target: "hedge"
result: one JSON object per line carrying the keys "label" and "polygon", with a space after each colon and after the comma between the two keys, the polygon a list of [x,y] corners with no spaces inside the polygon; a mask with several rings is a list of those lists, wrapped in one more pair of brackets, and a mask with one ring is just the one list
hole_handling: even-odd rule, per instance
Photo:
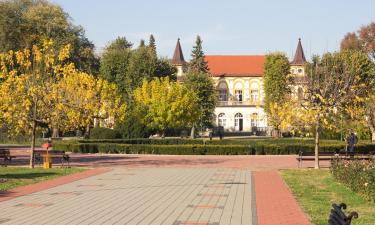
{"label": "hedge", "polygon": [[[314,145],[305,143],[296,143],[264,142],[257,142],[255,141],[251,143],[241,142],[229,142],[221,144],[221,142],[217,141],[203,143],[202,140],[179,139],[179,144],[175,144],[177,139],[131,139],[127,140],[123,140],[119,143],[114,143],[110,141],[100,140],[96,140],[96,142],[88,140],[72,141],[54,141],[53,143],[54,149],[68,151],[86,153],[125,153],[130,154],[134,153],[147,154],[162,154],[185,155],[192,155],[196,154],[211,155],[278,155],[297,154],[301,151],[314,151]],[[320,152],[337,152],[341,151],[345,148],[344,144],[325,143],[321,145]],[[374,151],[375,149],[375,144],[359,144],[356,148],[357,151],[365,152]]]}
{"label": "hedge", "polygon": [[331,171],[334,177],[340,182],[344,184],[351,189],[356,192],[363,196],[367,199],[371,201],[375,202],[375,160],[366,161],[360,160],[354,160],[350,161],[342,160],[337,160],[332,164]]}

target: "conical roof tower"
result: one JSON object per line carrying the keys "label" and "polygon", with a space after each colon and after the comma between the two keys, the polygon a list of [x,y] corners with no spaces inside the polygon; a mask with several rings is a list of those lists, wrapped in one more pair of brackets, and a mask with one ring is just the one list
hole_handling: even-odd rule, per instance
{"label": "conical roof tower", "polygon": [[291,65],[304,65],[306,63],[306,59],[304,53],[301,42],[301,38],[299,38],[298,44],[297,46],[296,53],[295,53],[293,61],[292,60]]}
{"label": "conical roof tower", "polygon": [[172,63],[175,65],[184,65],[186,64],[186,60],[185,62],[182,50],[180,43],[180,38],[178,38],[176,46],[172,60]]}

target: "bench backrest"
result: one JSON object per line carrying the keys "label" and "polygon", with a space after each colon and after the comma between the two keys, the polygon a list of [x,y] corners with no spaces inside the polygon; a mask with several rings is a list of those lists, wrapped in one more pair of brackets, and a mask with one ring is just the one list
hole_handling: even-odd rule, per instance
{"label": "bench backrest", "polygon": [[346,209],[346,204],[342,203],[340,205],[334,204],[332,204],[332,206],[331,213],[328,220],[329,225],[350,225],[353,218],[358,218],[358,213],[356,212],[351,212],[347,217],[342,210],[342,209]]}
{"label": "bench backrest", "polygon": [[10,154],[10,153],[9,149],[0,149],[0,156],[4,157],[5,156],[9,156]]}
{"label": "bench backrest", "polygon": [[[303,152],[302,150],[299,154],[299,156],[315,156],[315,152]],[[319,152],[319,156],[333,156],[337,153],[334,152]]]}

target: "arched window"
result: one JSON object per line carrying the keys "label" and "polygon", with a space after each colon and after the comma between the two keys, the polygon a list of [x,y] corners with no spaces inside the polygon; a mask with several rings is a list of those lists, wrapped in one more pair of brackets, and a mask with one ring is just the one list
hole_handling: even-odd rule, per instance
{"label": "arched window", "polygon": [[219,101],[228,101],[228,89],[227,85],[225,81],[223,81],[219,83],[217,87],[219,99]]}
{"label": "arched window", "polygon": [[236,113],[235,115],[235,119],[234,124],[235,130],[240,131],[244,130],[243,129],[243,115],[240,113]]}
{"label": "arched window", "polygon": [[259,86],[257,82],[253,82],[250,87],[250,98],[251,102],[256,103],[254,102],[258,102],[259,98]]}
{"label": "arched window", "polygon": [[235,93],[236,101],[241,102],[243,101],[243,84],[241,82],[237,82],[234,87],[235,89]]}
{"label": "arched window", "polygon": [[220,126],[225,127],[226,125],[226,115],[224,113],[220,113],[218,116],[218,126]]}

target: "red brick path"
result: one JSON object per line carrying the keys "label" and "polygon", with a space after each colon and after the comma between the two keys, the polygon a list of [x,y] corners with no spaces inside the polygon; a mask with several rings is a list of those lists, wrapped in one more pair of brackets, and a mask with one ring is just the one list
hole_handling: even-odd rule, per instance
{"label": "red brick path", "polygon": [[2,193],[0,193],[0,202],[5,201],[21,196],[33,193],[61,185],[85,178],[106,172],[110,171],[112,169],[108,168],[97,168],[95,169],[87,170],[80,173],[73,174],[45,181],[38,183],[20,187],[12,189],[6,192]]}
{"label": "red brick path", "polygon": [[258,225],[310,225],[309,219],[307,217],[301,209],[299,205],[280,176],[277,171],[259,171],[254,173],[254,177],[256,198],[256,204],[258,221]]}

